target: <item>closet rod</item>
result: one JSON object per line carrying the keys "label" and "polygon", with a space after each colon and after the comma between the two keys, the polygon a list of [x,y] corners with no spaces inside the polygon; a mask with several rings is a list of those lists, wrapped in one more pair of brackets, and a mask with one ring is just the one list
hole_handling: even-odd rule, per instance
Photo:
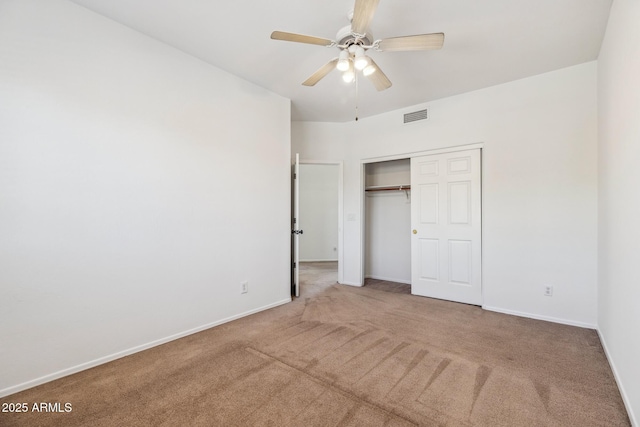
{"label": "closet rod", "polygon": [[403,191],[410,190],[412,186],[408,185],[400,185],[398,186],[385,186],[373,187],[365,188],[365,191],[369,192],[370,191]]}

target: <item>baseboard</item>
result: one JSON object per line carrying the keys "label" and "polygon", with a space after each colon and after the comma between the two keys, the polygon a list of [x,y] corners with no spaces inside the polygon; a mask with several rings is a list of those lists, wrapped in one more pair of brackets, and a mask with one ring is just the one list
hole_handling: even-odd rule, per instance
{"label": "baseboard", "polygon": [[5,388],[0,390],[0,398],[29,389],[48,382],[67,376],[101,365],[135,353],[149,349],[205,330],[225,323],[291,302],[291,297],[262,307],[261,307],[191,329],[137,346],[106,356],[65,369],[13,386]]}
{"label": "baseboard", "polygon": [[336,262],[339,260],[337,259],[300,259],[299,262]]}
{"label": "baseboard", "polygon": [[573,326],[590,329],[597,329],[597,326],[593,324],[565,319],[522,312],[484,305],[481,307],[486,310],[495,312],[529,318],[533,319],[546,321]]}
{"label": "baseboard", "polygon": [[640,426],[632,408],[631,403],[626,392],[617,369],[615,364],[610,354],[606,341],[599,328],[596,328],[598,335],[611,369],[613,373],[624,404],[629,418],[632,426]]}
{"label": "baseboard", "polygon": [[365,278],[369,278],[379,280],[388,281],[398,283],[407,284],[411,285],[411,280],[405,280],[394,278],[380,276],[374,275],[366,275]]}

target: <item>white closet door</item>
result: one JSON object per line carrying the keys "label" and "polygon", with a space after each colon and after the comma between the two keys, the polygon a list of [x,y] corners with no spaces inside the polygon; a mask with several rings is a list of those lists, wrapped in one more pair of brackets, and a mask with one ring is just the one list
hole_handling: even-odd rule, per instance
{"label": "white closet door", "polygon": [[478,305],[482,304],[481,285],[481,174],[480,149],[411,158],[411,165],[412,281],[412,294]]}

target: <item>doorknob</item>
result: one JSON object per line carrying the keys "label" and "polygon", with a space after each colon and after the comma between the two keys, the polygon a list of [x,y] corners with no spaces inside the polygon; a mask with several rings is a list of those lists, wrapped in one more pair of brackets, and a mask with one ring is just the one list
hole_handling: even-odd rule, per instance
{"label": "doorknob", "polygon": [[413,234],[417,234],[417,230],[415,228],[413,231]]}

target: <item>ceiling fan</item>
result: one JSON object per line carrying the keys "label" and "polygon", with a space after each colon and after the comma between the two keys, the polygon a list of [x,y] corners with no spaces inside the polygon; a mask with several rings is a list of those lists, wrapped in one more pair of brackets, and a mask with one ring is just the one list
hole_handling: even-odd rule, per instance
{"label": "ceiling fan", "polygon": [[407,51],[440,49],[443,45],[444,39],[444,33],[436,33],[406,36],[375,40],[371,34],[369,27],[378,6],[379,0],[356,0],[352,16],[350,16],[351,24],[339,30],[336,36],[336,41],[317,37],[278,31],[274,31],[271,35],[271,39],[331,47],[337,47],[340,51],[339,56],[331,60],[319,69],[301,84],[312,87],[328,74],[335,68],[343,73],[343,80],[348,83],[355,80],[357,69],[370,80],[378,91],[382,91],[391,87],[392,83],[373,60],[372,58],[366,55],[366,51],[370,49],[383,52],[390,51]]}

